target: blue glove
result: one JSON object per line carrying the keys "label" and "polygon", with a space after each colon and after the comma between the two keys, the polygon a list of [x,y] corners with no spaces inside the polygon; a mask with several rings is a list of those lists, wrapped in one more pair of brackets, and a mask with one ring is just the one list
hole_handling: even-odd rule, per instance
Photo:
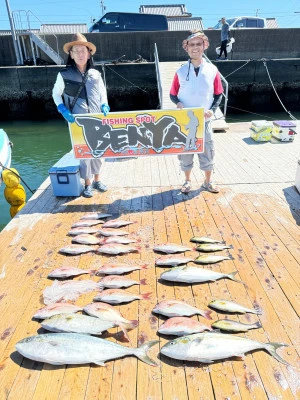
{"label": "blue glove", "polygon": [[67,109],[63,103],[62,103],[57,106],[57,109],[69,123],[74,123],[75,121],[75,119],[71,112]]}
{"label": "blue glove", "polygon": [[101,106],[101,110],[105,117],[108,113],[109,113],[110,109],[109,105],[105,103],[104,102]]}

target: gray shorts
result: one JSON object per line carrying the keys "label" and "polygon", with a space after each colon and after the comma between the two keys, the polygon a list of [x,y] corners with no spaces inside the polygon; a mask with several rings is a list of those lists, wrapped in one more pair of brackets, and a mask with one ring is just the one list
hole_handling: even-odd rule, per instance
{"label": "gray shorts", "polygon": [[99,158],[94,158],[92,159],[81,159],[80,162],[80,175],[82,179],[87,180],[91,180],[93,179],[93,175],[98,174],[100,174],[100,170],[102,163],[101,159]]}
{"label": "gray shorts", "polygon": [[194,164],[193,159],[195,154],[197,154],[199,159],[200,169],[204,171],[213,171],[214,167],[214,157],[215,155],[214,142],[212,138],[212,131],[210,122],[206,122],[205,127],[206,131],[205,134],[204,153],[195,153],[178,155],[178,159],[180,160],[180,166],[182,171],[188,171],[192,169]]}

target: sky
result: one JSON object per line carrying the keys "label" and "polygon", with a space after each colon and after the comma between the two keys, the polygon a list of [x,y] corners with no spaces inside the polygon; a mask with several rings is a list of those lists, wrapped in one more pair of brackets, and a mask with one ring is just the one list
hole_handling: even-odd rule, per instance
{"label": "sky", "polygon": [[135,12],[139,12],[139,5],[155,5],[162,4],[166,5],[177,4],[184,4],[188,12],[195,17],[202,17],[205,29],[215,26],[219,19],[224,16],[227,18],[238,16],[249,16],[274,17],[276,18],[280,28],[300,28],[300,0],[260,0],[244,1],[238,0],[222,1],[216,0],[212,2],[208,1],[201,2],[194,0],[177,1],[173,0],[160,0],[153,1],[149,0],[145,1],[141,0],[15,0],[0,0],[0,30],[10,30],[10,25],[6,5],[6,1],[8,2],[11,12],[14,17],[16,28],[28,29],[28,20],[31,28],[39,28],[41,24],[85,23],[90,27],[93,19],[99,19],[102,15],[102,7],[106,7],[104,13],[112,11]]}

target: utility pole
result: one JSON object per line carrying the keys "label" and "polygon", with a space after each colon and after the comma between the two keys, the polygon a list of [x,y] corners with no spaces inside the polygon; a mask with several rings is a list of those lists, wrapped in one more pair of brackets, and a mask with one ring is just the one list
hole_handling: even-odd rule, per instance
{"label": "utility pole", "polygon": [[260,9],[256,9],[256,16],[258,16],[259,10]]}
{"label": "utility pole", "polygon": [[102,9],[102,17],[104,14],[104,10],[105,12],[106,8],[104,4],[104,1],[102,0],[100,0],[100,4]]}
{"label": "utility pole", "polygon": [[12,36],[13,44],[15,52],[16,59],[17,61],[17,65],[21,65],[21,58],[19,52],[16,35],[13,21],[11,15],[10,8],[8,0],[5,0],[6,4],[7,10],[8,15],[11,28],[11,32]]}

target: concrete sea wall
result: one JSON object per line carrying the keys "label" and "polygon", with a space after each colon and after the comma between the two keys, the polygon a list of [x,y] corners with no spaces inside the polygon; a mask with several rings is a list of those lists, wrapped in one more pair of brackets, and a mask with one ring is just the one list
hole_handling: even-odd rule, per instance
{"label": "concrete sea wall", "polygon": [[[283,109],[273,90],[272,83],[288,111],[300,111],[300,40],[300,29],[255,29],[246,31],[235,31],[231,34],[237,39],[230,57],[232,61],[216,63],[221,73],[229,81],[229,111],[233,112],[236,108],[248,110],[253,112],[282,111]],[[182,39],[187,36],[187,32],[140,32],[136,33],[99,33],[87,34],[87,38],[97,46],[97,52],[94,58],[95,62],[105,62],[105,66],[96,67],[105,75],[110,106],[113,111],[156,109],[159,105],[154,59],[154,44],[156,42],[160,61],[187,61],[187,53],[181,48]],[[57,118],[58,114],[52,99],[51,93],[58,71],[63,67],[50,65],[46,66],[15,66],[14,54],[10,36],[2,36],[0,40],[0,109],[0,120]],[[220,31],[206,31],[210,41],[210,46],[206,53],[209,58],[215,60],[215,48],[219,43]],[[139,54],[149,63],[106,64],[108,60],[115,60],[123,55],[129,60],[137,59]],[[57,35],[61,56],[63,44],[73,38],[70,34]],[[56,44],[53,36],[45,35],[44,39],[55,49]],[[268,71],[272,80],[268,76]]]}

